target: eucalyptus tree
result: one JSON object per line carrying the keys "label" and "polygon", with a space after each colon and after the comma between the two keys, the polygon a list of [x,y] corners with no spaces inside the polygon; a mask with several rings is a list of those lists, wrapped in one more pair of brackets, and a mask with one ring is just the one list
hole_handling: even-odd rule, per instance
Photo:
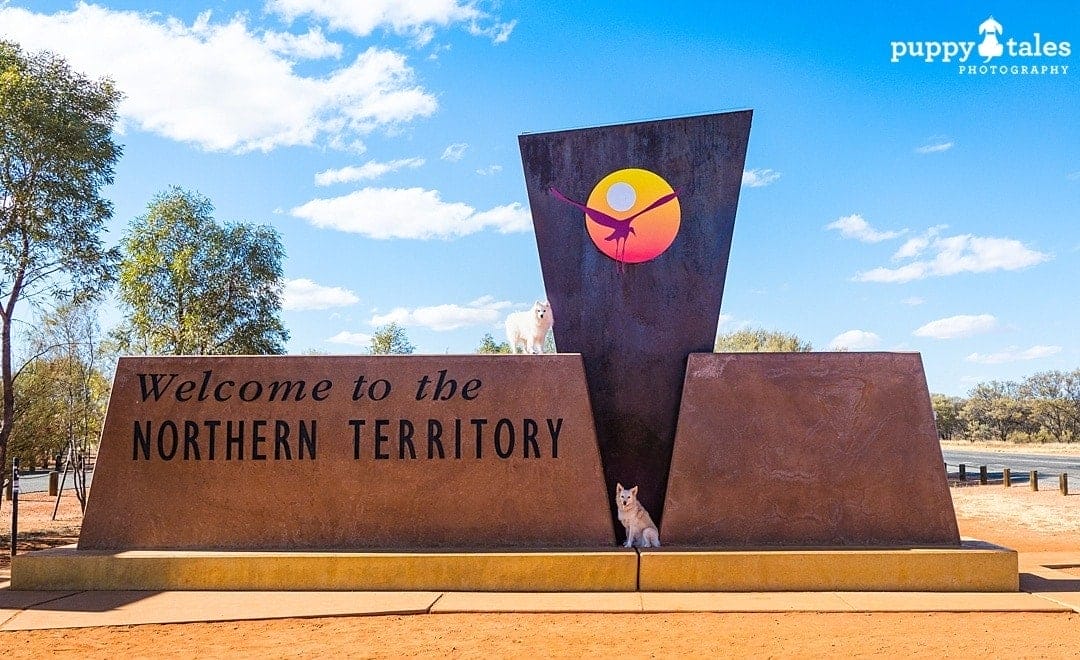
{"label": "eucalyptus tree", "polygon": [[371,354],[379,355],[398,354],[411,354],[415,351],[415,347],[410,341],[404,328],[394,321],[377,329],[371,338],[370,347]]}
{"label": "eucalyptus tree", "polygon": [[807,352],[812,351],[812,343],[800,339],[796,334],[779,331],[772,331],[761,328],[748,328],[718,335],[714,348],[715,352]]}
{"label": "eucalyptus tree", "polygon": [[475,352],[479,354],[507,354],[511,353],[511,348],[508,341],[496,342],[491,333],[485,333],[482,338],[481,342]]}
{"label": "eucalyptus tree", "polygon": [[76,302],[95,299],[106,291],[114,280],[118,252],[103,245],[102,235],[113,208],[101,191],[114,180],[114,166],[122,151],[112,134],[120,94],[109,79],[94,80],[72,70],[62,58],[46,52],[27,54],[12,42],[0,41],[0,402],[0,468],[7,477],[7,448],[15,418],[15,379],[18,373],[13,364],[12,330],[17,314],[29,307],[25,304],[52,297]]}
{"label": "eucalyptus tree", "polygon": [[119,292],[126,309],[125,320],[114,333],[121,351],[158,354],[282,354],[288,334],[280,319],[282,303],[282,262],[285,254],[277,231],[270,226],[241,223],[217,223],[210,199],[196,192],[173,187],[153,198],[145,214],[133,220],[122,243],[124,254],[120,265]]}

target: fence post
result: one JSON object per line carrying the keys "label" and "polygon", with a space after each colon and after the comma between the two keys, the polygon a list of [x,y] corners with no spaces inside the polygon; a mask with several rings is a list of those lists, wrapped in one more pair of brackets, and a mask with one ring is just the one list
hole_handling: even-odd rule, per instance
{"label": "fence post", "polygon": [[1003,479],[1003,483],[1004,487],[1011,487],[1011,472],[1010,468],[1003,468],[1002,473]]}
{"label": "fence post", "polygon": [[19,480],[19,457],[14,457],[12,465],[12,477],[11,482],[12,506],[10,553],[11,557],[15,557],[17,550],[18,524],[18,503],[20,487]]}
{"label": "fence post", "polygon": [[1031,470],[1029,474],[1030,489],[1033,491],[1038,491],[1038,472],[1035,470]]}
{"label": "fence post", "polygon": [[959,467],[959,478],[962,482],[966,480],[966,464],[960,462]]}
{"label": "fence post", "polygon": [[49,471],[48,489],[48,493],[50,497],[57,495],[58,489],[59,477],[59,473],[55,471]]}
{"label": "fence post", "polygon": [[986,485],[988,482],[987,466],[983,464],[980,468],[980,475],[979,479],[980,481],[980,485]]}
{"label": "fence post", "polygon": [[1063,473],[1059,475],[1059,488],[1062,495],[1068,495],[1068,473]]}

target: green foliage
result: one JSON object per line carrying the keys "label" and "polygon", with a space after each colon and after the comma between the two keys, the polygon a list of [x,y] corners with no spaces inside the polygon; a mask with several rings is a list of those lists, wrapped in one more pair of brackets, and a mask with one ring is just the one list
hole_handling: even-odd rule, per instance
{"label": "green foliage", "polygon": [[961,418],[961,411],[963,400],[957,397],[951,397],[941,394],[933,394],[931,400],[940,439],[951,439],[965,428],[964,423]]}
{"label": "green foliage", "polygon": [[70,367],[80,365],[71,365],[65,360],[49,360],[43,359],[32,362],[25,368],[16,382],[15,393],[15,423],[9,441],[9,452],[12,457],[20,457],[23,466],[38,465],[48,462],[48,457],[63,453],[66,449],[68,440],[63,419],[67,403],[55,387],[55,381],[67,373]]}
{"label": "green foliage", "polygon": [[1029,420],[1030,412],[1025,400],[1020,397],[1016,383],[993,381],[977,385],[970,393],[962,409],[962,416],[968,427],[969,433],[980,439],[1008,440],[1010,434],[1024,429]]}
{"label": "green foliage", "polygon": [[[1071,372],[1051,371],[1033,374],[1020,382],[1006,381],[993,381],[976,385],[965,400],[934,395],[933,399],[940,437],[1015,442],[1073,442],[1080,439],[1080,368]],[[959,411],[954,420],[949,418],[949,408]]]}
{"label": "green foliage", "polygon": [[1072,373],[1053,371],[1038,373],[1028,377],[1020,384],[1020,393],[1029,403],[1032,420],[1054,440],[1059,442],[1071,439],[1080,431],[1080,369]]}
{"label": "green foliage", "polygon": [[220,224],[214,219],[211,201],[199,194],[174,187],[154,198],[145,214],[133,221],[123,241],[124,255],[120,270],[120,296],[128,311],[115,337],[127,351],[165,354],[282,354],[288,334],[280,321],[283,248],[277,233],[272,227],[233,223]]}
{"label": "green foliage", "polygon": [[49,53],[26,54],[14,43],[0,41],[0,299],[0,392],[3,406],[0,422],[0,467],[6,476],[8,442],[15,420],[15,374],[12,368],[12,325],[18,302],[53,297],[64,300],[88,301],[102,295],[114,281],[118,250],[104,248],[101,236],[112,213],[112,204],[100,195],[102,188],[113,181],[115,163],[122,150],[111,137],[120,95],[110,80],[93,80],[71,70],[64,60]]}
{"label": "green foliage", "polygon": [[771,331],[760,328],[747,328],[738,331],[717,335],[714,352],[808,352],[813,350],[810,342],[801,340],[796,334],[777,331]]}
{"label": "green foliage", "polygon": [[372,337],[370,352],[376,355],[403,354],[412,354],[416,348],[410,341],[404,329],[394,321],[377,329]]}
{"label": "green foliage", "polygon": [[16,383],[15,408],[16,423],[10,438],[9,454],[21,457],[24,465],[51,465],[53,456],[66,453],[70,442],[81,450],[96,445],[99,438],[109,391],[108,382],[101,373],[74,357],[68,356],[38,358],[26,366]]}
{"label": "green foliage", "polygon": [[509,343],[505,341],[496,343],[491,333],[485,333],[479,346],[476,351],[479,354],[507,354],[511,353],[511,349]]}
{"label": "green foliage", "polygon": [[16,45],[0,40],[0,274],[0,287],[6,295],[28,297],[45,291],[63,298],[96,297],[113,281],[118,252],[103,248],[101,234],[112,213],[112,204],[100,195],[101,189],[113,181],[115,163],[122,149],[111,140],[120,95],[109,80],[94,81],[72,71],[62,59],[47,53],[26,55]]}
{"label": "green foliage", "polygon": [[99,438],[109,391],[107,378],[98,369],[99,347],[96,310],[91,304],[63,304],[41,316],[28,334],[28,343],[36,353],[23,367],[16,383],[15,409],[17,422],[11,436],[11,451],[22,458],[28,466],[49,463],[57,453],[72,459],[72,484],[81,505],[85,508],[87,489],[84,461]]}

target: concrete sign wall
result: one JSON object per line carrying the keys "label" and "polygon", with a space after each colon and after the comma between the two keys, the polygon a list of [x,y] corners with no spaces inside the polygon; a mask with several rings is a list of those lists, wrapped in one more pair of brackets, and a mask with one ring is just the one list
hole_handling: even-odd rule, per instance
{"label": "concrete sign wall", "polygon": [[580,355],[540,356],[188,357],[122,358],[117,369],[92,488],[79,542],[79,549],[300,549],[514,547],[603,547],[615,544]]}
{"label": "concrete sign wall", "polygon": [[694,354],[690,356],[660,538],[672,545],[718,547],[774,545],[793,546],[863,546],[958,545],[960,541],[920,355],[914,353],[839,353]]}

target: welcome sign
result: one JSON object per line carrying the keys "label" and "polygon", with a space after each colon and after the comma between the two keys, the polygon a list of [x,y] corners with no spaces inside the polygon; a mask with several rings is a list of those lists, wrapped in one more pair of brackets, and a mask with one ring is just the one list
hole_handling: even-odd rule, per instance
{"label": "welcome sign", "polygon": [[118,365],[93,486],[79,543],[80,549],[313,549],[350,548],[557,547],[611,546],[614,540],[580,355],[539,356],[174,357],[122,358]]}

